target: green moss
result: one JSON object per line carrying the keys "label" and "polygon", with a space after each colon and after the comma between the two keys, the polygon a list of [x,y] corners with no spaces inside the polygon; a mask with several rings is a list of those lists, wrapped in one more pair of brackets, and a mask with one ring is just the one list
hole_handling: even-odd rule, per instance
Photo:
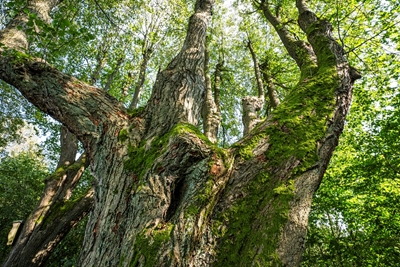
{"label": "green moss", "polygon": [[191,133],[195,135],[205,142],[216,151],[217,154],[224,158],[226,157],[226,152],[222,149],[218,148],[208,140],[208,138],[201,133],[196,127],[190,124],[178,124],[170,131],[162,137],[158,137],[153,140],[150,145],[146,144],[146,141],[141,142],[138,146],[128,145],[128,153],[129,159],[125,162],[124,166],[127,170],[136,172],[139,178],[143,176],[148,169],[152,166],[156,158],[158,158],[163,152],[167,145],[169,141],[170,137],[181,134]]}
{"label": "green moss", "polygon": [[145,230],[140,234],[136,238],[134,248],[135,252],[131,262],[130,262],[129,266],[137,266],[139,259],[143,259],[143,262],[141,266],[146,267],[151,267],[156,266],[156,262],[158,254],[163,243],[167,242],[171,237],[171,232],[173,231],[174,225],[172,224],[163,225],[160,229],[152,230],[149,234],[147,230]]}
{"label": "green moss", "polygon": [[84,158],[83,157],[82,161],[78,161],[68,166],[61,166],[54,171],[51,175],[46,178],[46,180],[56,180],[60,179],[61,176],[65,175],[67,171],[77,171],[83,167],[85,163],[86,159]]}
{"label": "green moss", "polygon": [[139,107],[135,109],[131,110],[133,109],[129,109],[128,111],[128,115],[132,117],[136,117],[140,115],[144,110],[145,107],[143,106],[144,107]]}
{"label": "green moss", "polygon": [[128,138],[128,133],[127,129],[123,129],[121,130],[120,131],[118,137],[118,141],[122,143],[124,143]]}
{"label": "green moss", "polygon": [[[290,205],[294,195],[294,178],[311,167],[318,161],[317,144],[326,133],[327,121],[332,117],[336,100],[335,91],[338,86],[339,79],[335,65],[335,58],[327,46],[326,39],[314,36],[317,47],[316,51],[318,64],[309,64],[302,69],[302,76],[298,84],[289,94],[283,103],[273,111],[273,121],[265,130],[251,133],[247,139],[238,144],[238,155],[245,160],[254,158],[253,151],[261,139],[268,138],[269,147],[265,154],[266,160],[265,170],[277,170],[290,159],[297,159],[300,163],[293,171],[290,179],[285,180],[272,176],[269,172],[261,173],[242,189],[244,197],[240,199],[220,215],[212,225],[213,233],[221,238],[215,266],[250,266],[253,261],[262,266],[277,266],[281,265],[276,249],[281,231],[287,221]],[[258,247],[260,251],[253,249]],[[221,227],[226,224],[226,228]]]}
{"label": "green moss", "polygon": [[[267,134],[264,132],[256,132],[258,133],[254,135],[249,139],[242,145],[239,145],[239,148],[238,153],[243,159],[248,160],[254,157],[253,152],[253,151],[261,140],[267,138]],[[232,146],[235,147],[235,146],[236,145]]]}
{"label": "green moss", "polygon": [[74,206],[75,204],[81,200],[81,198],[77,198],[72,200],[60,201],[52,205],[48,213],[43,217],[42,216],[36,221],[38,222],[42,222],[44,226],[49,223],[53,221],[57,218],[61,218],[65,214],[71,210]]}
{"label": "green moss", "polygon": [[[280,266],[280,261],[276,254],[277,241],[279,240],[279,235],[287,220],[289,209],[289,203],[293,197],[293,182],[284,183],[278,179],[271,181],[271,177],[266,173],[260,173],[246,188],[245,196],[239,200],[229,209],[224,212],[213,224],[212,228],[215,235],[220,237],[220,249],[217,255],[217,261],[215,266],[250,266],[250,263],[256,261],[261,266]],[[268,217],[259,217],[263,210]],[[269,181],[270,188],[265,187],[267,181]],[[226,229],[220,226],[226,224]],[[263,251],[259,251],[253,248],[259,248]],[[265,212],[266,207],[269,211]]]}

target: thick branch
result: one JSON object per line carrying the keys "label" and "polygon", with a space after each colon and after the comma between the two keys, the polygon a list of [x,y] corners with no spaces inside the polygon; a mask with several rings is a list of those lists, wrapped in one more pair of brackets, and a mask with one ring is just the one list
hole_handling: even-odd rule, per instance
{"label": "thick branch", "polygon": [[60,158],[58,162],[57,169],[62,166],[67,166],[74,162],[77,153],[78,147],[78,141],[75,136],[70,132],[68,130],[65,126],[62,126],[60,130],[60,141],[61,145]]}
{"label": "thick branch", "polygon": [[146,108],[147,118],[149,129],[148,135],[153,136],[161,134],[166,132],[178,123],[188,123],[196,125],[203,105],[205,90],[204,65],[204,55],[206,31],[211,17],[211,11],[214,0],[197,0],[196,5],[195,12],[189,20],[189,24],[185,41],[181,50],[164,71],[158,73],[151,98]]}
{"label": "thick branch", "polygon": [[28,100],[40,109],[62,123],[84,143],[85,147],[98,138],[108,129],[108,124],[127,119],[125,108],[115,99],[110,96],[104,91],[84,83],[59,71],[40,59],[31,59],[28,55],[21,58],[20,54],[5,55],[4,51],[0,58],[0,79],[1,79],[17,88]]}
{"label": "thick branch", "polygon": [[[112,121],[115,122],[126,118],[125,113],[125,108],[113,98],[96,88],[88,85],[70,76],[64,74],[51,66],[42,59],[38,59],[17,51],[18,50],[27,48],[28,44],[24,30],[26,30],[27,14],[21,11],[0,33],[0,42],[7,45],[6,49],[0,52],[0,79],[15,87],[32,103],[40,109],[65,125],[73,133],[87,146],[93,141],[99,138],[107,128],[107,124]],[[52,1],[37,0],[35,1],[29,1],[29,11],[35,14],[46,22],[50,22],[49,12],[59,2],[54,0]]]}

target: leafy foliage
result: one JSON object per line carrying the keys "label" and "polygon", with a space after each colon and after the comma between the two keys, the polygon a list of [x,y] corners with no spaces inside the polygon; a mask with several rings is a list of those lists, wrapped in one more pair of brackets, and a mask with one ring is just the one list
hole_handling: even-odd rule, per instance
{"label": "leafy foliage", "polygon": [[3,245],[7,243],[7,237],[14,220],[24,220],[35,207],[41,195],[44,185],[44,179],[48,173],[46,166],[43,163],[42,159],[31,153],[22,153],[14,157],[10,157],[0,160],[0,241],[2,245],[0,248],[0,261],[3,261],[10,248]]}

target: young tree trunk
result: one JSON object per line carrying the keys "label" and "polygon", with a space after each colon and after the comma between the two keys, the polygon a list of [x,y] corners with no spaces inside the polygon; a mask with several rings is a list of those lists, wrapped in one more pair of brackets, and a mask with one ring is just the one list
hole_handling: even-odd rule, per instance
{"label": "young tree trunk", "polygon": [[[279,19],[273,16],[266,1],[261,1],[261,8],[267,18],[276,29],[289,53],[295,59],[302,73],[301,80],[285,101],[276,108],[271,116],[229,149],[217,148],[193,126],[197,124],[205,96],[204,59],[206,30],[211,16],[212,0],[197,0],[195,12],[190,19],[186,39],[180,52],[164,71],[159,72],[149,103],[141,113],[129,117],[125,108],[102,90],[86,84],[60,72],[41,60],[15,53],[2,53],[0,57],[0,78],[19,89],[28,100],[67,126],[85,146],[95,182],[94,205],[88,224],[79,266],[299,266],[303,251],[308,217],[312,196],[319,185],[333,151],[337,144],[351,100],[352,83],[360,76],[347,64],[343,50],[330,35],[332,25],[317,18],[302,1],[298,1],[299,24],[308,37],[308,43],[295,41]],[[12,48],[13,43],[0,40]]]}
{"label": "young tree trunk", "polygon": [[206,46],[205,53],[204,67],[205,79],[205,86],[206,91],[204,103],[202,110],[203,127],[203,131],[206,137],[213,143],[217,143],[218,133],[221,121],[219,108],[216,104],[215,100],[213,96],[211,80],[209,70],[209,52]]}
{"label": "young tree trunk", "polygon": [[264,107],[264,88],[259,65],[257,58],[250,39],[249,38],[247,45],[251,54],[253,62],[254,69],[258,92],[258,97],[252,96],[247,96],[242,99],[242,108],[243,114],[242,112],[243,131],[243,135],[248,134],[256,125],[256,124],[260,122],[259,115],[260,110]]}
{"label": "young tree trunk", "polygon": [[143,86],[145,81],[146,75],[146,71],[152,52],[152,50],[148,48],[149,49],[144,49],[143,56],[140,66],[139,75],[137,81],[135,85],[135,89],[133,98],[129,107],[129,109],[136,109],[140,98],[140,96],[143,90]]}
{"label": "young tree trunk", "polygon": [[87,194],[75,200],[71,201],[70,199],[72,191],[79,180],[85,168],[88,164],[84,155],[76,161],[75,160],[77,149],[77,139],[64,127],[61,128],[61,149],[60,158],[55,172],[45,180],[46,186],[38,205],[25,222],[21,232],[12,249],[2,266],[6,267],[15,266],[43,266],[53,250],[69,231],[73,227],[88,213],[92,206],[93,202],[93,190],[89,190]]}

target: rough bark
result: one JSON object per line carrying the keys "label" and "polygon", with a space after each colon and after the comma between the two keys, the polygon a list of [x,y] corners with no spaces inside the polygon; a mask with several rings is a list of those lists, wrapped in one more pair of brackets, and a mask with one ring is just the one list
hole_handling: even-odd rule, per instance
{"label": "rough bark", "polygon": [[[148,127],[148,137],[165,134],[172,127],[178,123],[186,122],[197,126],[203,104],[205,91],[204,64],[204,57],[206,33],[209,22],[211,18],[211,11],[214,1],[210,0],[196,1],[195,12],[190,18],[186,37],[182,48],[178,55],[170,62],[166,69],[158,73],[151,98],[145,110]],[[158,115],[163,113],[163,117]]]}
{"label": "rough bark", "polygon": [[259,113],[262,108],[263,108],[264,104],[264,98],[261,98],[253,96],[247,96],[243,98],[242,99],[242,113],[243,131],[243,135],[245,135],[251,131],[256,125],[258,123],[262,121],[259,118]]}
{"label": "rough bark", "polygon": [[343,50],[330,34],[330,24],[319,19],[300,2],[298,23],[308,36],[308,42],[297,42],[272,14],[266,1],[260,5],[266,17],[276,29],[290,55],[295,59],[302,73],[301,79],[285,101],[274,110],[271,116],[229,149],[217,148],[195,128],[205,96],[204,56],[206,29],[211,16],[212,1],[197,0],[194,14],[190,19],[186,39],[180,52],[164,71],[159,73],[153,89],[153,95],[144,110],[132,116],[128,116],[125,109],[116,101],[101,90],[85,84],[56,70],[41,60],[28,57],[18,60],[18,54],[4,53],[0,56],[0,78],[18,88],[27,99],[64,124],[81,140],[87,151],[92,173],[95,177],[94,207],[87,227],[79,266],[298,266],[302,255],[312,195],[318,187],[342,130],[351,100],[352,84],[359,76],[347,63]]}

